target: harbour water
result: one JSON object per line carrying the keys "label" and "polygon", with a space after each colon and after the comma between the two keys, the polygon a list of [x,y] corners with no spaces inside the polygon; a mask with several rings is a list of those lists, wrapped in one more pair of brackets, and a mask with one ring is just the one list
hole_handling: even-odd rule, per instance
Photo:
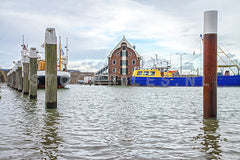
{"label": "harbour water", "polygon": [[230,87],[218,88],[218,115],[217,120],[203,120],[202,87],[132,87],[110,86],[98,86],[68,85],[66,89],[58,89],[58,108],[54,110],[47,110],[44,105],[45,97],[45,90],[38,90],[38,100],[30,101],[28,97],[23,95],[8,87],[4,84],[1,84],[0,115],[0,159],[98,159],[193,159],[240,159],[240,87]]}

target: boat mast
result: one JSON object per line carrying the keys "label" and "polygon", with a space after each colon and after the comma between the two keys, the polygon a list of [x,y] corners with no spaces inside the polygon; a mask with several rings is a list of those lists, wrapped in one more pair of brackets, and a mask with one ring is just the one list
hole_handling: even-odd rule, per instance
{"label": "boat mast", "polygon": [[24,45],[24,34],[23,36],[23,47]]}
{"label": "boat mast", "polygon": [[[60,56],[61,60],[61,64],[63,65],[63,70],[66,71],[67,70],[68,58],[68,49],[69,51],[68,46],[68,40],[66,37],[66,47],[65,45],[66,50],[66,54],[64,56],[64,52],[62,48],[58,48],[60,49],[61,56],[60,54],[61,58]],[[60,41],[60,47],[61,45],[61,39]]]}
{"label": "boat mast", "polygon": [[60,72],[61,70],[61,36],[59,36],[59,65],[58,65]]}
{"label": "boat mast", "polygon": [[68,50],[69,52],[68,45],[68,38],[66,36],[66,47],[65,45],[66,51],[66,57],[65,68],[67,71],[68,58]]}

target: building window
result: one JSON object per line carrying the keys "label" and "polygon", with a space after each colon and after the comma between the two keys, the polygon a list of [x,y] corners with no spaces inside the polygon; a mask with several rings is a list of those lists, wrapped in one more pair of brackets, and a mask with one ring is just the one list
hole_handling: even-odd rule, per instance
{"label": "building window", "polygon": [[132,60],[132,64],[135,65],[136,63],[136,61],[134,60]]}
{"label": "building window", "polygon": [[116,73],[116,68],[113,68],[113,73]]}
{"label": "building window", "polygon": [[123,46],[123,50],[126,50],[126,48],[127,47]]}
{"label": "building window", "polygon": [[126,68],[122,68],[122,74],[126,74]]}
{"label": "building window", "polygon": [[127,67],[128,65],[128,60],[120,60],[120,66],[126,65]]}
{"label": "building window", "polygon": [[117,52],[117,55],[119,55],[119,52]]}
{"label": "building window", "polygon": [[122,55],[120,56],[125,57],[126,55],[126,51],[122,51]]}
{"label": "building window", "polygon": [[126,74],[126,69],[128,68],[120,68],[120,74]]}
{"label": "building window", "polygon": [[116,64],[116,60],[114,60],[112,62],[114,66]]}
{"label": "building window", "polygon": [[129,55],[132,55],[131,51],[130,53],[129,51]]}

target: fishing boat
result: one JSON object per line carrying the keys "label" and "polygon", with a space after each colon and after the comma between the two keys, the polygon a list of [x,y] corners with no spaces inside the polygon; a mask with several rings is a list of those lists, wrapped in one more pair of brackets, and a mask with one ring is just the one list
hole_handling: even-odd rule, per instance
{"label": "fishing boat", "polygon": [[[134,71],[131,78],[131,84],[133,85],[148,86],[193,86],[191,87],[203,86],[203,76],[195,75],[187,75],[189,76],[180,75],[178,71],[176,70],[171,70],[170,66],[159,68],[158,69],[156,66],[152,69],[138,69],[134,70]],[[229,70],[225,70],[225,73],[219,72],[218,71],[217,80],[217,86],[240,86],[240,74],[239,76],[240,67],[233,61],[231,59],[218,45],[218,51],[219,49],[218,55],[219,59],[220,59],[226,64],[222,65],[218,64],[217,68],[229,68]],[[221,53],[226,56],[226,58],[232,63],[228,65],[220,55],[219,53]],[[232,67],[236,67],[237,69],[237,74],[233,72]],[[231,71],[234,73],[230,74],[230,72]]]}

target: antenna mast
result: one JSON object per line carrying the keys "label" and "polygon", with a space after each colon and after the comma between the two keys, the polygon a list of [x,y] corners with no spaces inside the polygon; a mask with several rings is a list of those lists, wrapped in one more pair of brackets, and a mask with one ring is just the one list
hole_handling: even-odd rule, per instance
{"label": "antenna mast", "polygon": [[66,48],[65,46],[66,50],[66,56],[68,60],[68,49],[69,51],[68,46],[68,38],[66,36]]}
{"label": "antenna mast", "polygon": [[23,46],[24,44],[24,34],[23,36]]}

